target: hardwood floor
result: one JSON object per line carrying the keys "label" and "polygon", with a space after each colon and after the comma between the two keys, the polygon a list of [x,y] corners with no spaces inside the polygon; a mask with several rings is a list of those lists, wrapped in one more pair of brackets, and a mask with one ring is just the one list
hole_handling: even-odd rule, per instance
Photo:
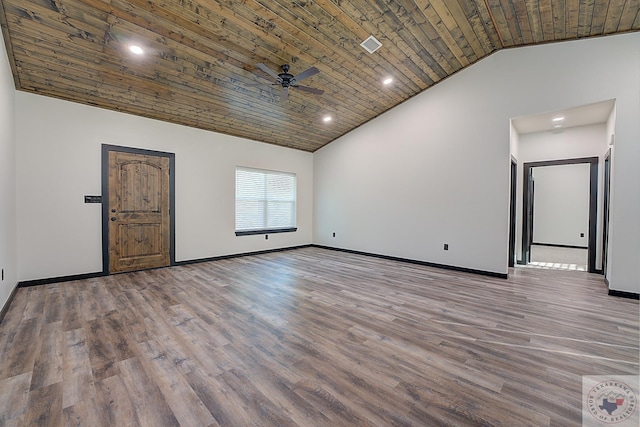
{"label": "hardwood floor", "polygon": [[42,286],[20,288],[0,328],[0,426],[66,425],[81,426],[334,426],[449,425],[562,426],[581,425],[582,375],[639,375],[639,301],[608,296],[601,277],[586,273],[523,269],[512,270],[507,281],[311,247],[296,250]]}

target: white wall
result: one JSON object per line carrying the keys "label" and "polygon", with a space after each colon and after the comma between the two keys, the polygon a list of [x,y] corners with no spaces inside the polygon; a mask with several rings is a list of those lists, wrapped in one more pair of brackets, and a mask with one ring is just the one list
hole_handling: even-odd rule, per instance
{"label": "white wall", "polygon": [[[18,280],[22,281],[102,271],[101,244],[101,204],[84,204],[83,195],[101,195],[101,143],[163,151],[175,153],[176,209],[176,260],[180,261],[308,244],[312,243],[313,162],[311,153],[261,143],[35,95],[18,91],[16,95],[17,131]],[[235,237],[235,169],[237,165],[297,173],[298,194],[297,207],[297,232],[270,235],[267,241],[263,235]]]}
{"label": "white wall", "polygon": [[517,160],[519,157],[519,138],[520,134],[519,133],[513,124],[513,123],[510,119],[510,152],[511,156],[515,158]]}
{"label": "white wall", "polygon": [[640,42],[637,42],[629,57],[631,64],[626,65],[634,70],[635,78],[628,81],[627,93],[636,96],[635,100],[630,96],[618,98],[616,105],[615,136],[615,143],[612,149],[611,201],[608,269],[609,285],[610,289],[628,292],[640,293],[640,220],[640,156],[640,103],[638,99],[640,92]]}
{"label": "white wall", "polygon": [[557,131],[540,132],[523,134],[519,135],[519,154],[518,159],[520,163],[588,157],[596,157],[603,158],[608,148],[605,123],[573,127]]}
{"label": "white wall", "polygon": [[533,243],[564,245],[584,247],[588,247],[589,227],[589,214],[590,164],[572,164],[568,165],[545,166],[532,168],[535,182],[533,224]]}
{"label": "white wall", "polygon": [[[319,150],[314,156],[316,222],[314,239],[318,244],[506,274],[508,225],[509,157],[509,119],[501,120],[490,101],[496,96],[491,89],[492,72],[501,67],[493,56],[439,84]],[[475,73],[483,67],[485,72],[479,78]],[[449,251],[443,251],[443,243],[449,243]]]}
{"label": "white wall", "polygon": [[[4,269],[4,280],[0,281],[0,311],[17,283],[16,244],[16,187],[14,114],[15,98],[15,88],[11,71],[5,49],[1,47],[0,52],[0,268]],[[0,46],[4,46],[3,36],[0,31]]]}
{"label": "white wall", "polygon": [[608,148],[607,127],[605,123],[567,128],[545,132],[539,132],[523,134],[518,136],[518,175],[517,200],[517,244],[516,249],[517,259],[521,259],[522,223],[522,217],[523,167],[524,163],[590,157],[599,157],[599,163],[596,238],[596,268],[601,268],[602,238],[602,224],[601,217],[602,211],[603,181],[603,160]]}
{"label": "white wall", "polygon": [[[612,237],[611,288],[640,293],[640,227],[636,218],[640,215],[638,192],[640,153],[640,101],[640,33],[629,34],[499,51],[316,152],[314,159],[315,211],[314,241],[320,244],[502,273],[507,273],[510,133],[510,118],[616,98],[617,102],[615,174],[626,184],[616,186],[612,220],[620,231]],[[441,250],[444,242],[451,244],[448,252]]]}

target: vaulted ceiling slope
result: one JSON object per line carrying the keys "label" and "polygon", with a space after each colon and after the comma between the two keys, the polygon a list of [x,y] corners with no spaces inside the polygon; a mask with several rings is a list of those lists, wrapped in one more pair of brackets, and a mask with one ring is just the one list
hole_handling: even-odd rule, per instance
{"label": "vaulted ceiling slope", "polygon": [[[311,152],[493,52],[505,48],[640,30],[640,0],[242,0],[0,0],[0,21],[17,89]],[[290,64],[293,75],[315,66],[320,72],[304,80],[303,85],[323,90],[323,95],[292,89],[282,102],[282,87],[273,84],[275,79],[257,66],[258,62],[279,73],[281,64]],[[372,34],[383,46],[370,54],[359,45]],[[145,49],[143,55],[135,55],[128,49],[133,43]],[[386,86],[381,82],[389,76],[394,82]],[[325,115],[334,119],[325,123]]]}

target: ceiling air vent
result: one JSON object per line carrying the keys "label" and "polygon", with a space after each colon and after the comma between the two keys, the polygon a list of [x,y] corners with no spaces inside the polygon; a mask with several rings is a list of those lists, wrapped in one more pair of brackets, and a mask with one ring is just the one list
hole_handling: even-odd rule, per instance
{"label": "ceiling air vent", "polygon": [[383,45],[372,35],[365,40],[361,43],[361,45],[364,49],[370,53],[373,53]]}

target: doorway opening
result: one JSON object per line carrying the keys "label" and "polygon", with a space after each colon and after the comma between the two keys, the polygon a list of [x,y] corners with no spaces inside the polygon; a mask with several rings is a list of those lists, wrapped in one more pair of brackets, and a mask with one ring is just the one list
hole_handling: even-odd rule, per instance
{"label": "doorway opening", "polygon": [[[598,157],[581,158],[523,163],[523,213],[522,236],[522,263],[527,265],[533,262],[540,262],[545,260],[537,261],[539,253],[548,254],[553,251],[560,254],[568,261],[575,259],[580,259],[580,250],[584,250],[581,245],[563,244],[556,244],[552,242],[534,241],[535,186],[534,169],[552,166],[588,164],[589,185],[588,198],[588,229],[587,236],[581,235],[587,239],[586,270],[593,273],[597,272],[596,267],[597,195],[598,167]],[[558,262],[560,264],[576,264],[571,262]],[[535,250],[536,257],[531,256]],[[552,268],[554,266],[546,266]]]}

